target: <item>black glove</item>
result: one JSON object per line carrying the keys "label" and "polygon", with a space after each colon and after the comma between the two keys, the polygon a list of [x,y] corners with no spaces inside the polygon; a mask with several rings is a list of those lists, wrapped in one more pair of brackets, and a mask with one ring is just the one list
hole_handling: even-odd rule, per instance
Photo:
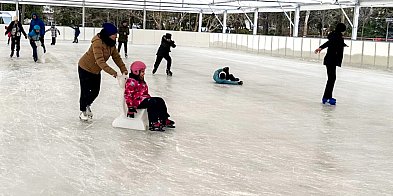
{"label": "black glove", "polygon": [[130,107],[129,109],[128,107],[127,117],[132,118],[134,118],[134,114],[137,113],[137,109],[136,111],[135,107]]}
{"label": "black glove", "polygon": [[243,85],[243,81],[239,81],[238,83],[239,85]]}

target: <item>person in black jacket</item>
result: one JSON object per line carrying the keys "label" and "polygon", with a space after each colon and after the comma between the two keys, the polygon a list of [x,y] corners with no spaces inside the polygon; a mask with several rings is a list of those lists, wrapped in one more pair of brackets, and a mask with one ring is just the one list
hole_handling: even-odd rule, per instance
{"label": "person in black jacket", "polygon": [[75,25],[72,27],[70,27],[74,29],[74,41],[71,43],[78,43],[79,39],[78,41],[78,38],[80,34],[80,32],[79,25]]}
{"label": "person in black jacket", "polygon": [[324,65],[326,66],[328,79],[326,85],[322,101],[323,105],[327,102],[332,105],[336,105],[336,99],[332,97],[335,82],[336,78],[336,66],[341,67],[343,57],[344,47],[348,47],[344,42],[343,36],[342,32],[345,32],[346,28],[345,24],[340,23],[336,26],[335,30],[328,35],[328,41],[326,42],[317,49],[315,51],[316,54],[325,48],[328,48],[326,55],[324,59]]}
{"label": "person in black jacket", "polygon": [[26,39],[27,39],[27,35],[24,30],[22,24],[18,21],[18,17],[14,15],[13,20],[10,24],[9,24],[5,33],[6,36],[10,31],[11,35],[11,52],[10,57],[13,57],[15,48],[16,45],[16,56],[19,57],[20,45],[20,41],[22,33],[23,34],[25,38]]}
{"label": "person in black jacket", "polygon": [[166,33],[166,34],[162,36],[161,44],[156,54],[157,56],[152,73],[155,74],[163,58],[165,58],[167,61],[167,67],[166,72],[168,76],[172,76],[171,67],[172,60],[169,54],[170,50],[170,46],[171,47],[175,48],[176,47],[175,43],[172,39],[171,40],[172,36],[170,33]]}

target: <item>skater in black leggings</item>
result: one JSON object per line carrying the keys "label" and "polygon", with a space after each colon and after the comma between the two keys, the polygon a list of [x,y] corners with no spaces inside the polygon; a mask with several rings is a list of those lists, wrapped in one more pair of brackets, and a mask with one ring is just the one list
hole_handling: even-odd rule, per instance
{"label": "skater in black leggings", "polygon": [[345,32],[346,26],[342,23],[338,23],[335,30],[328,35],[328,41],[326,42],[317,49],[315,51],[316,54],[325,48],[328,48],[326,55],[324,59],[324,64],[326,67],[328,79],[326,85],[322,101],[323,105],[327,102],[332,105],[336,105],[336,99],[332,96],[336,78],[336,66],[341,67],[343,57],[344,47],[348,47],[344,42],[343,36],[342,32]]}

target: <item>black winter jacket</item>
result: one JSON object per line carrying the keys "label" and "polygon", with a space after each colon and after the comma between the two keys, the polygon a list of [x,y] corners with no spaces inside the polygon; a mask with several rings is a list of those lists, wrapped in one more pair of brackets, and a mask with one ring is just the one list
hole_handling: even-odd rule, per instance
{"label": "black winter jacket", "polygon": [[19,21],[15,26],[15,21],[12,21],[9,25],[5,33],[6,36],[10,31],[11,33],[11,37],[15,38],[16,37],[21,37],[21,33],[22,34],[26,37],[27,37],[27,35],[21,23]]}
{"label": "black winter jacket", "polygon": [[162,38],[160,47],[159,48],[156,55],[163,56],[169,55],[169,52],[171,52],[170,47],[171,47],[175,48],[176,46],[174,41],[170,39],[167,39],[165,35]]}
{"label": "black winter jacket", "polygon": [[337,66],[341,67],[343,57],[344,47],[348,47],[347,46],[344,42],[343,36],[341,32],[334,32],[336,31],[332,32],[328,35],[328,41],[324,43],[324,44],[320,46],[321,49],[328,48],[327,51],[326,55],[324,59],[324,65],[329,66]]}

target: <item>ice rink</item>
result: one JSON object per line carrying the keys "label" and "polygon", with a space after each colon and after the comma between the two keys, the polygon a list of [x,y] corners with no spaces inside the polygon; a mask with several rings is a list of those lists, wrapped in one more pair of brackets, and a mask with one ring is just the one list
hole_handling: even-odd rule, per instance
{"label": "ice rink", "polygon": [[[99,96],[92,106],[94,120],[89,123],[79,121],[79,83],[77,71],[77,62],[89,46],[89,41],[76,44],[61,42],[54,46],[47,41],[46,64],[33,63],[31,49],[26,40],[22,40],[21,58],[9,58],[9,47],[1,42],[0,51],[0,194],[11,195],[246,195],[393,195],[393,73],[377,70],[367,70],[345,66],[339,69],[334,95],[337,100],[337,106],[324,105],[320,103],[326,80],[325,67],[320,63],[243,53],[229,50],[202,48],[178,47],[172,50],[173,66],[173,78],[165,75],[165,61],[163,61],[157,74],[153,76],[151,72],[157,45],[129,45],[129,58],[125,60],[127,68],[133,60],[143,60],[148,66],[146,78],[151,95],[164,97],[172,117],[176,121],[177,127],[163,132],[138,131],[112,128],[111,123],[119,115],[121,92],[116,79],[103,72],[101,91]],[[244,86],[231,86],[215,84],[212,79],[212,73],[221,66],[229,66],[234,74],[244,80]]]}

